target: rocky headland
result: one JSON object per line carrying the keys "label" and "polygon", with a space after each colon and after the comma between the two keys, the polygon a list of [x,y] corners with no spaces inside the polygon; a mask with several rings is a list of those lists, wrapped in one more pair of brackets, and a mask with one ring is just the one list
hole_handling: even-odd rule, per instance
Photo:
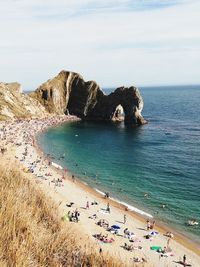
{"label": "rocky headland", "polygon": [[22,88],[20,84],[18,83],[1,83],[0,81],[0,120],[5,120],[29,118],[41,118],[47,116],[48,116],[48,114],[45,109],[37,100],[30,97],[29,95],[22,93]]}
{"label": "rocky headland", "polygon": [[39,86],[35,91],[29,94],[22,94],[21,85],[17,83],[0,83],[0,119],[33,118],[39,118],[54,115],[62,115],[66,114],[75,115],[84,120],[107,121],[119,121],[124,120],[126,124],[138,125],[146,124],[146,121],[141,114],[143,107],[143,100],[138,89],[132,86],[128,88],[122,87],[118,88],[109,95],[105,95],[98,85],[95,81],[89,81],[85,82],[82,76],[77,73],[66,71],[61,71],[58,75]]}

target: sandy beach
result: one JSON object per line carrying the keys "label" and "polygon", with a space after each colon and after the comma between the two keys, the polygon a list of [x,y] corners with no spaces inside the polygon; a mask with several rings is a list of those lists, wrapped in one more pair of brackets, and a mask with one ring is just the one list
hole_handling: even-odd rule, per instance
{"label": "sandy beach", "polygon": [[[0,136],[1,160],[7,162],[17,162],[22,170],[39,184],[43,190],[59,204],[61,217],[66,220],[66,224],[73,224],[73,229],[77,230],[77,235],[80,230],[84,237],[83,242],[92,244],[93,248],[98,251],[111,254],[115,257],[119,257],[127,266],[131,265],[135,262],[140,266],[154,266],[159,267],[170,266],[191,266],[196,267],[200,266],[200,249],[198,245],[192,242],[180,234],[157,223],[153,224],[154,219],[142,216],[127,209],[127,207],[109,198],[105,198],[104,196],[80,181],[70,173],[68,169],[65,169],[55,163],[43,153],[37,145],[36,140],[36,135],[45,130],[65,122],[78,120],[78,118],[73,116],[57,116],[38,120],[21,120],[10,122],[0,122]],[[182,263],[184,255],[186,255],[186,264]]]}

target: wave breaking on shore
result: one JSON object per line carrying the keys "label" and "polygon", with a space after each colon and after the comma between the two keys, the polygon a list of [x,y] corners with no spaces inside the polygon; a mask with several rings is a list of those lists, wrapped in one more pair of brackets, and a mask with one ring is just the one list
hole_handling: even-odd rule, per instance
{"label": "wave breaking on shore", "polygon": [[[110,197],[110,199],[126,207],[127,209],[127,210],[135,212],[141,215],[147,217],[152,218],[154,217],[150,214],[146,212],[131,205],[125,202],[119,200],[115,198]],[[96,188],[94,188],[96,192],[97,192],[102,195],[105,195],[105,193]]]}

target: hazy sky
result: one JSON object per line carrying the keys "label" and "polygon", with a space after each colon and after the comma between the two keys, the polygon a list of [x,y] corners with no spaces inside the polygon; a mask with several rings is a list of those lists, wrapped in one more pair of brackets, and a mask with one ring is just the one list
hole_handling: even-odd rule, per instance
{"label": "hazy sky", "polygon": [[15,81],[22,83],[24,89],[35,89],[41,83],[54,76],[63,69],[79,72],[87,80],[96,80],[101,87],[112,87],[124,85],[128,86],[180,84],[200,84],[200,0],[0,0],[0,81],[6,82]]}

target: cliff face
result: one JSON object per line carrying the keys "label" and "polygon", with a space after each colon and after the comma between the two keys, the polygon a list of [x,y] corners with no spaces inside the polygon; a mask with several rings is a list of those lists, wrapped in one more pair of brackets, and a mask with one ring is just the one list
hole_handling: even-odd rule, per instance
{"label": "cliff face", "polygon": [[22,89],[20,84],[18,83],[0,83],[0,120],[4,120],[20,118],[42,117],[47,115],[47,113],[44,107],[36,100],[31,98],[27,95],[21,93]]}
{"label": "cliff face", "polygon": [[85,120],[108,121],[119,121],[124,120],[126,124],[139,125],[146,123],[141,114],[143,107],[143,100],[137,88],[133,87],[126,88],[122,86],[109,95],[105,95],[95,81],[91,81],[85,82],[83,78],[77,73],[65,71],[61,71],[55,78],[51,79],[44,83],[34,92],[29,94],[29,95],[21,93],[21,85],[17,83],[8,84],[0,83],[0,119],[17,118],[22,118],[41,117],[58,114],[59,115],[68,114],[75,115]]}
{"label": "cliff face", "polygon": [[85,82],[82,77],[78,74],[73,72],[61,71],[56,77],[42,84],[35,92],[30,94],[31,97],[35,98],[45,107],[47,111],[51,113],[62,114],[66,114],[68,113],[76,115],[82,118],[86,116],[89,110],[93,109],[97,102],[100,95],[104,95],[103,94],[98,85],[93,81]]}
{"label": "cliff face", "polygon": [[143,100],[137,88],[133,87],[128,88],[122,87],[117,89],[109,95],[105,95],[94,81],[85,82],[79,74],[71,72],[62,71],[54,78],[42,84],[31,96],[39,101],[46,109],[49,113],[64,114],[72,114],[86,120],[100,120],[105,121],[118,120],[118,113],[119,107],[123,109],[124,116],[121,116],[122,120],[124,118],[125,122],[135,125],[140,125],[146,123],[141,114],[143,107]]}

